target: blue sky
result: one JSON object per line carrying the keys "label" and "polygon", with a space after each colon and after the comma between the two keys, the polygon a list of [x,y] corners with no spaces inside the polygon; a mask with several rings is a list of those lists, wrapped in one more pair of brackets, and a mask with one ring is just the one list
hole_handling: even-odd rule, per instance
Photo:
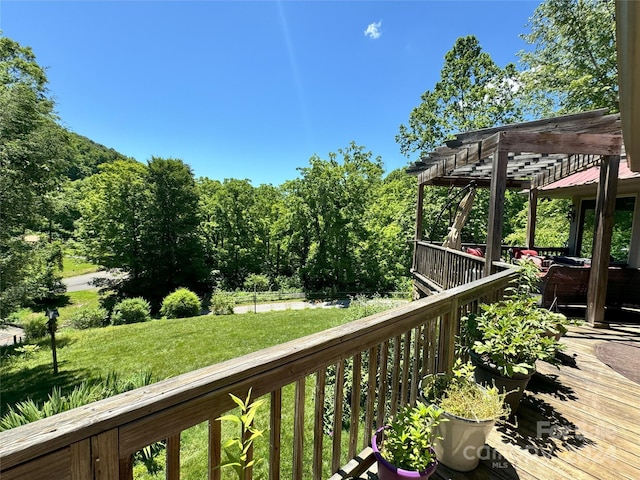
{"label": "blue sky", "polygon": [[56,101],[58,114],[67,128],[145,163],[152,156],[180,158],[190,165],[197,177],[250,179],[255,186],[265,183],[277,185],[298,176],[297,167],[305,167],[314,154],[323,159],[354,141],[382,159],[388,171],[405,166],[411,160],[400,154],[394,137],[420,99],[422,93],[433,88],[443,64],[443,57],[459,36],[474,34],[499,66],[517,61],[517,52],[527,46],[518,36],[527,31],[526,23],[539,1],[193,1],[0,1],[0,27],[6,36],[33,49],[39,64],[47,68],[50,90]]}

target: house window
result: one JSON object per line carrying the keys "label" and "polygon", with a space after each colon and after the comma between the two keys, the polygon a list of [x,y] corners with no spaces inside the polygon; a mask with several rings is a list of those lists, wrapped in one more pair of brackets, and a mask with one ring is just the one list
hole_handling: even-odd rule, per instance
{"label": "house window", "polygon": [[[628,263],[628,259],[635,202],[635,197],[623,197],[616,200],[613,230],[611,248],[611,256],[614,262]],[[581,204],[581,212],[578,249],[579,256],[584,257],[592,257],[593,238],[595,225],[595,200],[583,200]]]}

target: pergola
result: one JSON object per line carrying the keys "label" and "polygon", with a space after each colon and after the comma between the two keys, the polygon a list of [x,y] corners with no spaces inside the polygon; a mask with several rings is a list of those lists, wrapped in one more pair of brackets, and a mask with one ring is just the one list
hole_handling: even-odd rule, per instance
{"label": "pergola", "polygon": [[492,262],[500,260],[505,193],[506,189],[528,190],[530,199],[527,232],[527,246],[534,247],[537,197],[539,188],[579,171],[599,164],[601,168],[596,203],[596,218],[587,305],[587,320],[593,325],[604,324],[604,314],[609,260],[620,158],[623,146],[620,114],[607,115],[605,109],[588,112],[461,133],[441,147],[437,148],[408,169],[418,177],[418,198],[416,228],[416,240],[421,240],[424,187],[428,185],[453,186],[466,185],[473,181],[478,187],[490,188],[490,197],[486,251],[485,276],[492,273]]}

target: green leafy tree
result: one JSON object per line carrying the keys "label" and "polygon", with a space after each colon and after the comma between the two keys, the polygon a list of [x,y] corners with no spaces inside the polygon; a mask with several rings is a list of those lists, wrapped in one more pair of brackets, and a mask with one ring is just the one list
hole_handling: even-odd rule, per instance
{"label": "green leafy tree", "polygon": [[149,235],[147,211],[151,200],[151,195],[147,183],[147,167],[143,164],[130,160],[103,164],[99,173],[87,179],[83,197],[79,204],[81,216],[77,225],[77,234],[83,243],[87,257],[97,264],[110,268],[119,268],[126,272],[132,282],[136,282],[147,276],[147,265],[149,261],[146,255],[148,249],[145,242]]}
{"label": "green leafy tree", "polygon": [[615,4],[613,0],[545,0],[536,9],[529,21],[530,32],[521,36],[532,47],[519,53],[523,71],[521,79],[528,108],[535,114],[542,116],[576,112],[605,107],[618,112],[618,89],[615,35]]}
{"label": "green leafy tree", "polygon": [[518,86],[517,70],[514,64],[509,64],[503,68],[498,67],[487,52],[483,52],[478,40],[475,36],[459,37],[450,51],[446,53],[440,79],[431,91],[427,90],[421,97],[421,104],[410,113],[408,125],[401,125],[396,139],[402,153],[408,156],[415,152],[423,154],[433,149],[441,144],[454,133],[514,122],[522,118],[517,94]]}
{"label": "green leafy tree", "polygon": [[[345,149],[339,149],[337,153],[330,153],[327,161],[315,156],[311,158],[309,167],[299,168],[302,179],[298,193],[308,215],[309,223],[301,227],[311,229],[311,242],[302,273],[307,288],[318,290],[331,289],[341,291],[358,290],[362,288],[360,272],[363,265],[363,251],[360,247],[367,234],[364,219],[365,206],[373,200],[373,193],[381,181],[383,170],[380,157],[372,159],[372,152],[364,152],[364,148],[352,143]],[[338,155],[342,155],[342,161],[338,162]]]}
{"label": "green leafy tree", "polygon": [[[53,111],[53,101],[47,96],[45,71],[37,64],[33,51],[0,34],[0,269],[0,321],[22,303],[44,300],[51,294],[52,286],[60,281],[53,272],[54,264],[42,265],[41,260],[55,262],[55,255],[49,255],[43,247],[26,244],[22,238],[26,229],[35,224],[43,215],[44,197],[48,192],[54,191],[59,183],[64,164],[61,153],[67,140],[65,133],[55,122]],[[40,286],[36,281],[47,282]]]}
{"label": "green leafy tree", "polygon": [[145,222],[145,274],[151,291],[147,291],[145,296],[159,299],[179,287],[186,287],[203,293],[206,289],[207,271],[204,264],[204,254],[199,233],[199,196],[191,168],[181,160],[153,157],[148,163],[147,186],[150,195]]}
{"label": "green leafy tree", "polygon": [[[402,153],[408,156],[414,153],[422,155],[441,145],[455,133],[510,123],[522,119],[522,106],[519,94],[520,80],[514,64],[509,64],[502,68],[496,65],[489,54],[483,51],[476,36],[459,37],[452,48],[445,56],[440,78],[432,90],[428,90],[422,95],[420,104],[410,114],[408,125],[401,125],[396,140]],[[458,189],[449,189],[442,187],[432,187],[425,190],[424,209],[425,238],[438,241],[443,240],[455,217],[460,198]],[[462,242],[484,242],[486,238],[486,220],[488,213],[488,191],[478,190],[471,213],[462,233]],[[507,218],[521,209],[525,199],[514,194],[507,193]],[[511,225],[505,225],[506,234],[511,233]]]}
{"label": "green leafy tree", "polygon": [[374,200],[367,204],[364,218],[367,234],[364,240],[363,264],[364,268],[360,273],[364,278],[361,283],[368,285],[370,290],[381,291],[401,291],[405,286],[409,277],[412,257],[412,246],[408,241],[414,237],[416,205],[416,185],[415,178],[407,175],[403,168],[390,172],[378,186],[373,194]]}

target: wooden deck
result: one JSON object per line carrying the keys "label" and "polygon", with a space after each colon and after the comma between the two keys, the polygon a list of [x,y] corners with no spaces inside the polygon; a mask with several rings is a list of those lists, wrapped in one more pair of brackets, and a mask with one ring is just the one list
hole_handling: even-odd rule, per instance
{"label": "wooden deck", "polygon": [[[532,380],[515,419],[498,425],[488,439],[489,448],[479,467],[474,471],[466,473],[457,472],[440,465],[432,478],[437,480],[484,479],[500,480],[559,479],[581,480],[586,479],[623,479],[640,480],[640,385],[624,377],[602,362],[596,355],[596,345],[603,342],[623,342],[636,348],[640,357],[640,326],[636,324],[617,324],[608,329],[595,329],[587,327],[573,327],[563,341],[568,346],[562,357],[564,361],[560,368],[544,363],[539,364],[537,373]],[[375,465],[359,478],[376,479]]]}

